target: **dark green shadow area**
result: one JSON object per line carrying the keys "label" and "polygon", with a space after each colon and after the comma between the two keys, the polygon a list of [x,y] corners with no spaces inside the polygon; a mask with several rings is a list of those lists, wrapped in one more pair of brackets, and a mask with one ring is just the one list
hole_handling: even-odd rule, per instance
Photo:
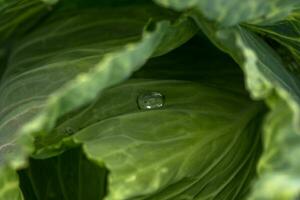
{"label": "dark green shadow area", "polygon": [[87,159],[80,148],[74,148],[60,155],[47,159],[40,160],[38,159],[30,159],[28,168],[18,171],[20,182],[20,187],[26,200],[98,200],[103,199],[106,193],[106,185],[108,172],[104,167],[100,167]]}

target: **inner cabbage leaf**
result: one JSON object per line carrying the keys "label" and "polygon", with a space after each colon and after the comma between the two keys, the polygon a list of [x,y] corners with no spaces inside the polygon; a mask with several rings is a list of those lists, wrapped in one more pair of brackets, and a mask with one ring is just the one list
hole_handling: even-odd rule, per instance
{"label": "inner cabbage leaf", "polygon": [[[262,102],[253,102],[245,91],[241,72],[233,61],[207,43],[203,36],[195,37],[191,42],[166,55],[151,59],[138,71],[132,75],[131,80],[114,87],[104,90],[93,103],[79,110],[64,117],[50,135],[36,141],[37,150],[34,156],[36,160],[58,155],[64,149],[81,145],[87,157],[101,167],[105,167],[109,171],[107,188],[108,192],[107,199],[226,199],[243,199],[248,192],[256,173],[255,169],[258,158],[261,152],[261,121],[266,108]],[[139,101],[139,96],[154,92],[161,94],[163,103],[161,108],[150,110],[140,108]],[[208,62],[215,57],[219,58],[213,65]],[[210,55],[197,58],[200,52]],[[32,162],[29,169],[35,167],[35,162]],[[198,63],[192,62],[196,58],[200,59]],[[33,177],[44,175],[37,174]]]}

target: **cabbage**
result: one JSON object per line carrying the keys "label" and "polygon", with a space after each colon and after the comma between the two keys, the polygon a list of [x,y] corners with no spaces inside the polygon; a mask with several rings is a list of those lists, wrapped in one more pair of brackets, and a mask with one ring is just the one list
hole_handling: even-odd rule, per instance
{"label": "cabbage", "polygon": [[239,1],[235,0],[156,0],[152,1],[101,0],[0,0],[0,199],[7,200],[82,200],[190,200],[194,199],[243,200],[297,200],[300,196],[300,92],[300,50],[299,46],[300,26],[300,2],[296,0]]}

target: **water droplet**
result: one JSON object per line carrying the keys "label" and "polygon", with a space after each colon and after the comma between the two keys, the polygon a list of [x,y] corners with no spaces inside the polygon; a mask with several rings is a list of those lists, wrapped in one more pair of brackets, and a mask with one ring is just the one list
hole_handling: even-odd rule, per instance
{"label": "water droplet", "polygon": [[146,92],[138,96],[137,101],[137,102],[139,109],[144,110],[158,109],[163,107],[164,105],[164,97],[161,93],[157,92]]}
{"label": "water droplet", "polygon": [[66,127],[64,130],[64,134],[67,135],[72,135],[76,132],[75,131],[72,127]]}

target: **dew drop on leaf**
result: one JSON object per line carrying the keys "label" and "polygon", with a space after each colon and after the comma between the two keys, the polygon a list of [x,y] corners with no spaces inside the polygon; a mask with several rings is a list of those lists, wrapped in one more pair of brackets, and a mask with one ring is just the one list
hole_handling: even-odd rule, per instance
{"label": "dew drop on leaf", "polygon": [[137,102],[139,109],[144,110],[158,109],[163,107],[164,105],[164,99],[165,101],[164,95],[159,92],[146,92],[144,93],[139,95],[137,99]]}

